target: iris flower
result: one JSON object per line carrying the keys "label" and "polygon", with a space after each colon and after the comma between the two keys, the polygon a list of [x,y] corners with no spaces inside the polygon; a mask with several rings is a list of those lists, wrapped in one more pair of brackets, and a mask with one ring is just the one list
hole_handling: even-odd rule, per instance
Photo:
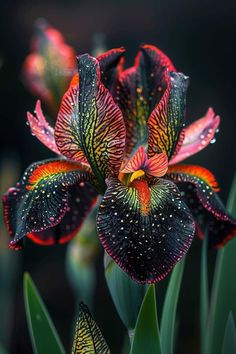
{"label": "iris flower", "polygon": [[28,113],[29,124],[34,135],[60,157],[32,164],[25,172],[21,181],[4,196],[4,208],[5,220],[11,236],[10,247],[16,249],[23,248],[23,238],[29,238],[40,245],[50,245],[67,242],[77,233],[83,221],[95,204],[99,194],[103,196],[97,213],[97,225],[98,235],[105,250],[126,273],[134,280],[141,283],[153,283],[163,279],[174,266],[187,252],[195,234],[202,235],[207,230],[209,247],[220,247],[236,234],[236,223],[226,211],[218,196],[218,184],[212,173],[201,166],[177,164],[206,147],[212,140],[221,120],[210,107],[205,116],[185,128],[185,108],[188,77],[177,71],[167,56],[154,46],[142,45],[138,53],[133,67],[123,70],[123,48],[110,50],[96,59],[87,54],[78,57],[78,74],[73,78],[69,88],[63,97],[54,129],[47,123],[38,100],[35,115]]}
{"label": "iris flower", "polygon": [[66,90],[76,68],[76,58],[74,49],[65,43],[63,36],[59,31],[46,23],[46,21],[41,19],[36,22],[36,33],[32,40],[31,48],[31,52],[25,59],[22,72],[23,80],[27,88],[36,96],[46,102],[53,114],[56,113],[62,97]]}

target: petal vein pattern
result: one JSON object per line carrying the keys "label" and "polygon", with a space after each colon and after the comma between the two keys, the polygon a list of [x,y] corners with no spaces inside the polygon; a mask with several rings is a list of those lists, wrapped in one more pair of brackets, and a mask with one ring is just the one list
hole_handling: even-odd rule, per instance
{"label": "petal vein pattern", "polygon": [[79,121],[78,94],[78,86],[71,86],[68,90],[63,97],[58,116],[55,128],[55,137],[57,146],[62,155],[66,156],[67,158],[75,160],[75,161],[87,163],[87,159],[81,146],[81,140],[78,132],[79,128]]}
{"label": "petal vein pattern", "polygon": [[169,160],[175,151],[183,127],[184,121],[186,98],[186,94],[188,83],[188,78],[181,73],[170,72],[172,73],[168,73],[169,77],[169,84],[157,107],[152,112],[148,121],[149,136],[148,143],[148,154],[150,158],[156,153],[166,152]]}
{"label": "petal vein pattern", "polygon": [[78,58],[78,63],[80,82],[79,80],[78,127],[78,132],[80,139],[82,148],[89,163],[93,171],[100,183],[104,184],[105,178],[111,175],[118,175],[120,166],[123,160],[125,144],[125,126],[121,112],[109,92],[100,81],[100,76],[99,65],[96,59],[85,54]]}
{"label": "petal vein pattern", "polygon": [[93,354],[97,353],[98,354],[111,354],[107,344],[98,326],[93,318],[90,313],[86,305],[82,303],[79,306],[79,313],[78,320],[76,324],[75,334],[72,351],[72,354]]}

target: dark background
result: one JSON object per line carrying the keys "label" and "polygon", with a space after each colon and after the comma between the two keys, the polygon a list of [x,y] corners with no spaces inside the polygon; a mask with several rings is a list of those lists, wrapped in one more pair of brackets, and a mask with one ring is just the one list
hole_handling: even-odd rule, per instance
{"label": "dark background", "polygon": [[[221,187],[221,197],[225,202],[235,170],[236,131],[235,116],[236,104],[235,91],[236,71],[235,66],[236,2],[227,0],[223,2],[209,1],[170,0],[162,1],[77,1],[67,0],[17,1],[0,2],[1,27],[0,32],[0,96],[1,132],[0,147],[1,155],[15,153],[18,157],[22,172],[31,162],[52,156],[32,135],[26,125],[26,111],[34,109],[35,99],[25,88],[21,80],[21,68],[25,57],[29,52],[29,45],[34,29],[34,21],[41,16],[63,33],[68,44],[72,45],[79,53],[90,52],[93,44],[94,33],[101,32],[105,34],[107,48],[122,46],[127,48],[126,61],[131,64],[139,44],[144,42],[157,45],[161,49],[171,58],[178,70],[190,76],[190,85],[187,103],[187,118],[190,123],[204,114],[208,107],[212,106],[221,117],[220,132],[217,136],[217,142],[198,155],[191,158],[188,162],[199,164],[208,168],[216,175]],[[30,272],[42,295],[68,352],[70,347],[71,324],[73,320],[75,301],[73,293],[69,286],[64,269],[64,257],[66,246],[56,246],[52,248],[40,248],[29,243],[21,258],[22,268],[19,272],[14,304],[14,322],[11,338],[11,353],[32,353],[25,318],[22,294],[22,272],[26,270]],[[179,321],[178,354],[198,353],[198,330],[199,256],[200,242],[196,239],[188,256],[179,309]],[[124,328],[114,310],[103,278],[102,259],[98,261],[98,277],[95,298],[95,316],[114,354],[120,353],[123,340]],[[214,252],[209,256],[214,260]]]}

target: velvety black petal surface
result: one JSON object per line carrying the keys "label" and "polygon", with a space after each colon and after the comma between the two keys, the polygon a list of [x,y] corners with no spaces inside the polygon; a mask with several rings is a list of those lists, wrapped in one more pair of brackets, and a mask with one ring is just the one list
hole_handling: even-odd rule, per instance
{"label": "velvety black petal surface", "polygon": [[77,234],[85,219],[95,204],[97,200],[97,193],[94,189],[89,183],[85,182],[80,182],[78,186],[71,187],[68,191],[68,205],[67,210],[64,216],[59,224],[53,227],[50,227],[45,230],[41,232],[36,232],[28,234],[27,235],[32,241],[41,245],[52,245],[58,243],[62,244],[69,241]]}
{"label": "velvety black petal surface", "polygon": [[173,166],[173,170],[168,173],[168,176],[177,184],[186,203],[189,207],[197,222],[200,227],[200,236],[204,238],[204,231],[208,230],[209,247],[221,247],[229,240],[236,235],[236,220],[231,217],[215,191],[217,188],[216,181],[213,180],[213,175],[207,170],[198,166],[193,166],[178,165]]}
{"label": "velvety black petal surface", "polygon": [[118,48],[112,49],[104,53],[97,57],[97,59],[99,63],[101,74],[101,81],[104,85],[110,92],[113,97],[115,97],[116,93],[116,89],[118,78],[119,75],[123,68],[123,57],[125,50],[122,46],[121,48]]}
{"label": "velvety black petal surface", "polygon": [[[3,197],[5,221],[10,234],[13,239],[9,245],[13,248],[18,248],[22,244],[21,239],[29,234],[36,238],[40,239],[40,233],[49,228],[55,227],[66,217],[61,227],[60,231],[64,231],[69,222],[71,222],[74,215],[71,208],[75,206],[76,198],[80,199],[81,214],[76,221],[77,226],[81,223],[82,219],[88,211],[89,206],[93,204],[97,194],[93,189],[86,190],[84,183],[93,177],[88,172],[84,171],[82,165],[74,162],[58,159],[52,159],[32,164],[25,172],[21,181],[17,184],[15,188],[10,188],[7,194]],[[49,234],[50,242],[45,233],[41,241],[45,244],[52,243],[51,231]],[[57,235],[53,238],[56,243],[60,237],[67,236],[60,234],[57,227]],[[78,193],[74,195],[75,201],[72,202],[73,194],[76,185]],[[73,223],[68,230],[67,235],[74,229]],[[87,202],[86,207],[83,202]]]}
{"label": "velvety black petal surface", "polygon": [[130,187],[125,186],[118,179],[110,178],[107,182],[108,187],[99,209],[97,220],[98,231],[100,239],[106,251],[129,276],[134,280],[141,283],[153,283],[162,279],[166,275],[188,250],[195,232],[195,224],[189,209],[181,199],[178,189],[173,182],[162,179],[152,181],[148,186],[146,180],[135,181]]}

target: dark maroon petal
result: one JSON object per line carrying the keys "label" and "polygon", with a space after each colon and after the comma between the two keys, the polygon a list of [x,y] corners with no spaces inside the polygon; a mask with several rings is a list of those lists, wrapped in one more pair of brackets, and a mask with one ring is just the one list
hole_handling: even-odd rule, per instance
{"label": "dark maroon petal", "polygon": [[126,125],[127,136],[126,153],[128,156],[138,146],[146,143],[148,138],[147,121],[151,113],[159,102],[168,85],[168,79],[166,75],[166,71],[175,71],[174,66],[166,55],[154,46],[148,45],[141,46],[141,48],[135,60],[135,65],[121,73],[118,84],[116,100],[122,111]]}
{"label": "dark maroon petal", "polygon": [[62,244],[67,242],[73,238],[77,234],[85,219],[95,204],[97,200],[97,194],[92,186],[85,182],[81,182],[78,186],[71,187],[68,191],[68,207],[66,212],[63,218],[59,224],[53,227],[47,229],[42,232],[38,232],[27,234],[27,237],[31,239],[34,242],[41,245],[52,245],[58,243]]}
{"label": "dark maroon petal", "polygon": [[121,48],[116,48],[108,51],[104,53],[97,57],[97,59],[99,63],[101,74],[101,81],[104,85],[110,92],[113,97],[115,97],[118,77],[123,68],[123,57],[125,50],[122,46]]}
{"label": "dark maroon petal", "polygon": [[[177,171],[178,165],[175,166],[176,171],[171,171],[168,175],[178,186],[184,198],[201,230],[200,236],[203,236],[205,231],[208,231],[209,247],[221,247],[229,240],[236,235],[236,220],[229,215],[216,192],[214,191],[215,187],[212,187],[209,179],[201,175],[201,171],[197,171],[195,166],[184,166],[180,166],[179,172]],[[192,173],[198,174],[197,176],[191,173],[191,167],[192,167]],[[198,167],[200,169],[205,170],[205,169]],[[185,168],[186,173],[183,172]]]}
{"label": "dark maroon petal", "polygon": [[178,189],[173,182],[162,179],[152,181],[152,184],[148,185],[146,180],[135,180],[130,187],[125,186],[118,180],[111,178],[107,182],[108,187],[99,209],[97,220],[98,231],[100,239],[106,251],[129,276],[134,280],[141,283],[154,283],[164,278],[178,261],[182,258],[189,248],[195,232],[195,224],[189,209],[181,199]]}
{"label": "dark maroon petal", "polygon": [[[7,194],[3,197],[5,221],[10,235],[13,239],[10,244],[11,248],[19,248],[19,244],[22,245],[22,238],[30,234],[39,233],[45,230],[57,226],[65,216],[68,220],[72,195],[69,192],[74,190],[74,186],[81,187],[80,193],[81,199],[84,194],[88,200],[91,195],[91,191],[87,192],[83,185],[83,183],[89,180],[91,175],[87,171],[83,171],[83,165],[66,160],[52,159],[32,164],[25,172],[22,179],[15,188],[10,188]],[[96,198],[96,193],[94,190],[92,199]],[[85,210],[88,207],[84,206]]]}

